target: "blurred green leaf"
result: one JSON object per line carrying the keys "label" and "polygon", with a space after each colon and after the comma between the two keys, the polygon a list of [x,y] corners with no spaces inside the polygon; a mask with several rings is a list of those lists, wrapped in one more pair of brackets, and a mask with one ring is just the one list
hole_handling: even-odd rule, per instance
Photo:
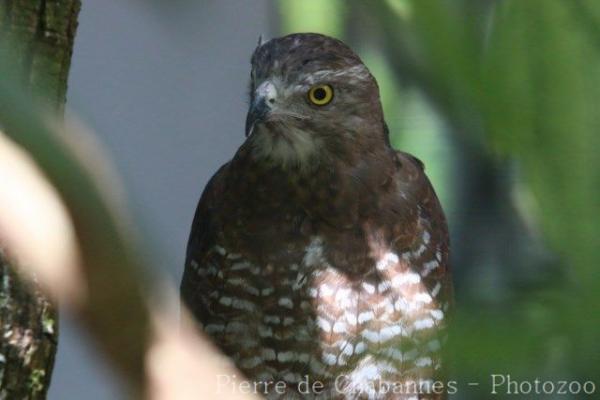
{"label": "blurred green leaf", "polygon": [[344,20],[346,9],[346,3],[342,0],[331,0],[327,1],[317,0],[278,0],[278,4],[282,21],[283,33],[308,32],[316,32],[325,34],[336,37],[341,37],[343,34]]}

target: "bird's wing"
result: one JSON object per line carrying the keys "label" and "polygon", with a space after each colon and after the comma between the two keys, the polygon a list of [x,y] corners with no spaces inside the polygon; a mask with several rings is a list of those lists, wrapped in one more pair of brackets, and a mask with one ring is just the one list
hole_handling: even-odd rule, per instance
{"label": "bird's wing", "polygon": [[189,309],[197,321],[201,322],[206,319],[208,310],[206,302],[209,289],[206,279],[202,279],[202,273],[207,267],[209,263],[209,250],[216,245],[218,230],[218,225],[216,221],[218,217],[217,209],[224,190],[226,176],[229,164],[225,164],[215,173],[206,186],[197,207],[187,245],[185,268],[180,288],[183,302]]}
{"label": "bird's wing", "polygon": [[449,262],[449,238],[447,224],[442,208],[433,188],[425,174],[423,163],[412,155],[397,151],[396,156],[398,161],[397,180],[400,191],[399,203],[410,204],[413,210],[409,232],[402,232],[394,246],[394,250],[406,267],[403,280],[411,283],[403,287],[403,296],[405,303],[405,324],[408,334],[414,341],[415,349],[420,357],[408,362],[407,369],[413,369],[422,376],[433,374],[437,377],[441,372],[440,366],[441,358],[440,348],[445,340],[446,329],[453,299],[453,293]]}
{"label": "bird's wing", "polygon": [[[449,276],[449,237],[446,219],[440,203],[434,190],[425,173],[424,164],[417,158],[407,153],[397,151],[396,156],[398,161],[397,180],[402,198],[401,203],[407,202],[411,204],[416,204],[415,224],[411,230],[410,235],[413,239],[412,243],[403,240],[398,243],[398,250],[410,250],[415,261],[415,268],[419,268],[419,272],[426,280],[429,278],[436,279]],[[437,260],[437,263],[426,264],[432,260]]]}

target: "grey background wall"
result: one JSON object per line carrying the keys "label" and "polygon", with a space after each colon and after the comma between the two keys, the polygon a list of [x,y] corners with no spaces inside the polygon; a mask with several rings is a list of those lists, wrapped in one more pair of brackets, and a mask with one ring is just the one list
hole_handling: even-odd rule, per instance
{"label": "grey background wall", "polygon": [[[156,266],[176,285],[182,271],[185,246],[189,227],[199,195],[213,172],[232,155],[243,139],[249,57],[260,34],[271,34],[272,1],[207,0],[190,2],[153,2],[110,0],[83,0],[68,90],[68,106],[94,129],[108,150],[124,180],[132,211],[143,219],[144,227],[152,241],[152,254],[157,257]],[[54,400],[87,399],[117,399],[122,397],[119,386],[71,321],[63,318],[59,349],[49,399]]]}

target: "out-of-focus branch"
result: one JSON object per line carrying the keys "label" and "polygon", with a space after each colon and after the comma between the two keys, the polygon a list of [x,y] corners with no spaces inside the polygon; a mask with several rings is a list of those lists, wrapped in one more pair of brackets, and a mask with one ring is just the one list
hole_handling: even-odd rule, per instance
{"label": "out-of-focus branch", "polygon": [[[1,78],[14,83],[18,82],[22,91],[29,95],[32,102],[43,99],[58,117],[62,115],[74,37],[80,0],[51,1],[38,0],[34,1],[0,1],[0,61],[4,64],[11,63],[11,70],[3,70]],[[0,254],[0,301],[0,398],[17,398],[40,399],[45,398],[51,377],[58,338],[58,331],[56,310],[38,286],[36,280],[25,284],[14,271],[21,262],[35,262],[31,260],[10,259],[4,254]],[[43,229],[32,230],[22,226],[19,212],[30,211],[38,196],[43,198],[47,191],[43,185],[37,185],[32,193],[12,192],[0,196],[0,205],[4,210],[8,204],[18,205],[8,226],[0,226],[0,251],[11,246],[6,241],[6,237],[18,227],[18,232],[36,232],[37,236],[26,237],[21,234],[18,240],[19,244],[39,245],[43,237],[51,237],[53,245],[59,242],[53,239],[63,237],[67,243],[69,238],[58,231],[54,235]],[[13,171],[14,148],[2,139],[0,150],[2,162],[7,166],[0,171],[3,192],[19,174],[9,174]],[[61,213],[47,213],[43,208],[36,208],[43,214],[27,219],[35,225],[35,221],[54,217],[60,219]],[[42,202],[39,206],[47,206],[57,211],[57,202]],[[46,226],[50,229],[57,227],[56,220]]]}
{"label": "out-of-focus branch", "polygon": [[[176,317],[168,317],[161,307],[149,307],[144,289],[151,290],[151,280],[133,244],[130,223],[117,196],[116,184],[98,147],[80,127],[66,126],[61,119],[79,0],[51,1],[3,1],[0,5],[0,172],[0,239],[7,254],[0,253],[3,290],[0,325],[4,328],[0,350],[1,398],[44,398],[48,386],[56,343],[56,319],[49,302],[38,287],[60,299],[81,322],[136,397],[144,394],[153,399],[246,398],[232,385],[218,389],[217,374],[237,375],[228,363],[218,363],[222,356],[191,329],[177,334],[179,324]],[[42,113],[38,106],[42,101],[51,113]],[[28,285],[14,274],[15,265],[19,271]]]}
{"label": "out-of-focus branch", "polygon": [[72,0],[52,1],[46,0],[24,1],[0,1],[0,55],[10,60],[14,67],[12,79],[18,79],[30,91],[37,97],[42,97],[57,115],[62,115],[63,107],[66,99],[67,81],[79,11],[81,5],[80,0]]}
{"label": "out-of-focus branch", "polygon": [[[32,260],[24,266],[32,270],[50,292],[59,294],[84,325],[91,336],[129,384],[134,396],[145,394],[155,399],[200,398],[248,398],[237,390],[237,385],[218,388],[218,375],[240,376],[231,366],[217,362],[221,355],[205,340],[186,328],[178,337],[178,322],[160,310],[149,306],[145,297],[145,289],[151,288],[148,273],[137,253],[124,221],[128,221],[112,189],[119,186],[108,177],[106,165],[94,144],[85,138],[80,130],[65,132],[65,126],[49,124],[35,112],[25,98],[5,81],[0,80],[0,118],[6,133],[15,143],[28,151],[30,158],[7,141],[5,148],[14,153],[12,164],[20,163],[22,176],[13,180],[15,187],[4,190],[38,197],[31,207],[47,211],[35,213],[21,212],[18,229],[30,227],[34,230],[47,223],[67,224],[57,230],[69,237],[72,229],[76,243],[61,237],[57,246],[33,245],[17,230],[5,236],[23,260]],[[0,226],[5,226],[9,232],[15,227],[13,209],[1,207]],[[45,215],[49,221],[25,221],[35,215]],[[45,213],[61,213],[61,201],[67,211],[63,217],[50,216]],[[45,254],[48,273],[43,270],[44,262],[40,262],[40,254]],[[55,206],[43,206],[44,201]],[[75,264],[75,270],[65,267]],[[44,182],[48,178],[52,186]],[[46,252],[55,252],[53,257]]]}
{"label": "out-of-focus branch", "polygon": [[0,398],[17,398],[44,399],[47,390],[54,359],[57,335],[57,325],[53,306],[35,285],[27,285],[16,274],[13,267],[6,256],[0,251],[0,320]]}

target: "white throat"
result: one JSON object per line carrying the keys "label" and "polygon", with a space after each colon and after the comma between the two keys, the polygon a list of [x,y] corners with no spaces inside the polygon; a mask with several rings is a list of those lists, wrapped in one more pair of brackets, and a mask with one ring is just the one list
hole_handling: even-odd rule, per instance
{"label": "white throat", "polygon": [[252,142],[252,151],[255,158],[268,161],[285,169],[295,167],[302,169],[310,169],[318,163],[319,155],[322,150],[322,144],[309,132],[299,129],[292,124],[286,124],[282,122],[277,122],[276,125],[280,132],[270,132],[264,125],[258,126],[250,139]]}

